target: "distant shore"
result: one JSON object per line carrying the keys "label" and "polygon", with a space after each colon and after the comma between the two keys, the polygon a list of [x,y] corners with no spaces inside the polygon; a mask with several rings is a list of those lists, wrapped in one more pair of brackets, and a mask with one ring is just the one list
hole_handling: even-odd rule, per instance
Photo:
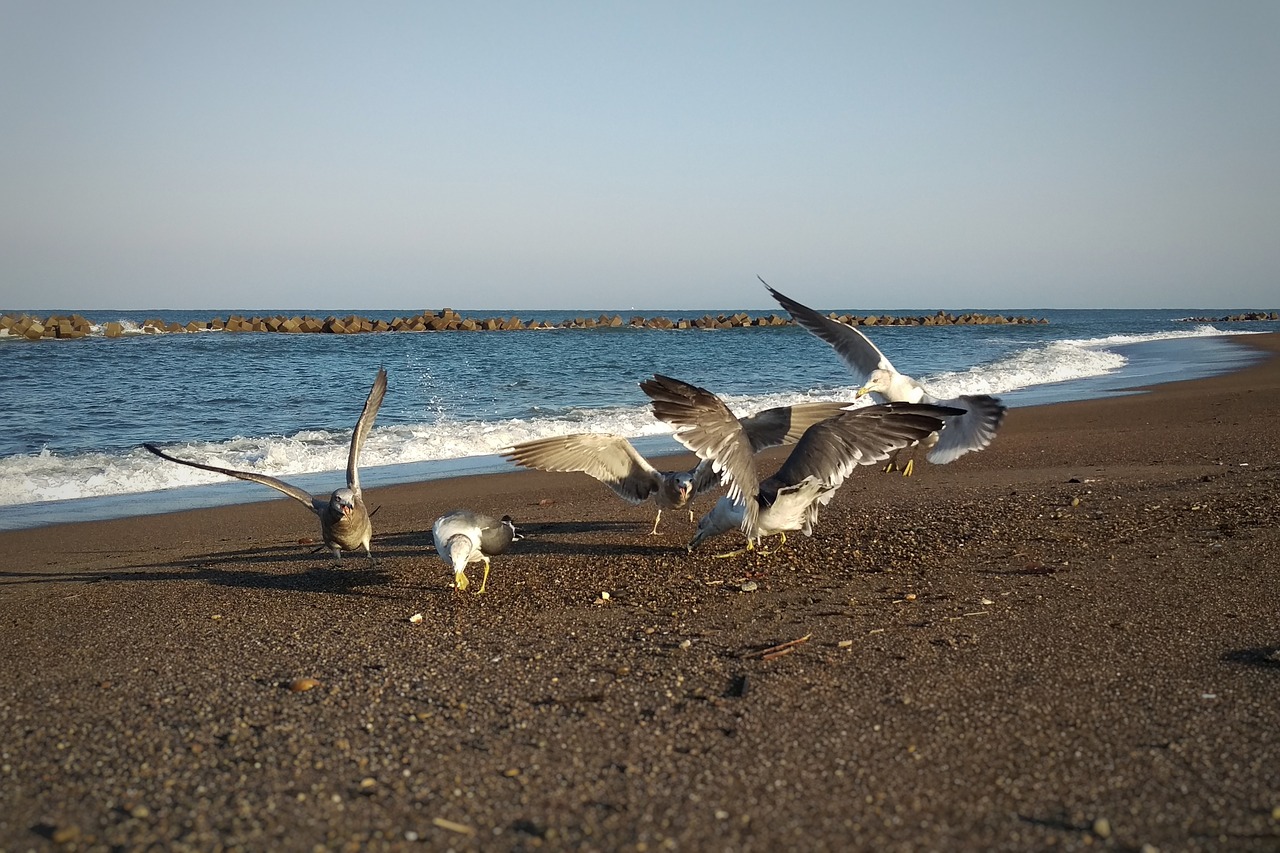
{"label": "distant shore", "polygon": [[[163,334],[209,332],[265,332],[291,334],[354,334],[383,332],[488,331],[614,328],[629,327],[655,329],[717,329],[788,326],[795,323],[788,315],[775,313],[754,316],[747,312],[708,314],[695,318],[644,317],[635,314],[626,319],[619,313],[577,317],[556,323],[523,319],[518,316],[471,318],[449,309],[383,320],[354,315],[317,317],[308,315],[245,316],[240,314],[183,323],[156,318],[145,319],[135,330],[115,321],[96,324],[79,314],[38,316],[27,314],[0,314],[0,335],[30,340],[81,338],[97,334],[110,338],[131,334]],[[1005,325],[1046,324],[1048,320],[1024,316],[940,311],[916,316],[829,314],[834,318],[851,325],[874,326]]]}

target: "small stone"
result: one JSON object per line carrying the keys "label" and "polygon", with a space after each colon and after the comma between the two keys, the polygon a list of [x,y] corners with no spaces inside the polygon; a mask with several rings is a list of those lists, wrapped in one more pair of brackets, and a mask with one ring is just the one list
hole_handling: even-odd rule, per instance
{"label": "small stone", "polygon": [[409,830],[404,832],[403,836],[406,841],[410,842],[414,842],[418,841],[420,836],[417,832],[412,830]]}
{"label": "small stone", "polygon": [[717,820],[723,821],[729,819],[729,813],[721,809],[717,809],[715,812],[715,816]]}
{"label": "small stone", "polygon": [[1079,497],[1073,497],[1070,505],[1073,507],[1078,507],[1081,502]]}
{"label": "small stone", "polygon": [[1280,821],[1280,805],[1276,805],[1272,810],[1271,815],[1273,820]]}
{"label": "small stone", "polygon": [[838,641],[837,648],[850,648],[853,644],[853,640],[849,639]]}
{"label": "small stone", "polygon": [[424,618],[423,614],[419,612],[414,614],[410,617],[408,621],[413,624],[418,624],[422,622]]}
{"label": "small stone", "polygon": [[130,811],[131,817],[138,819],[144,819],[150,816],[150,810],[144,805],[137,805]]}
{"label": "small stone", "polygon": [[984,597],[981,601],[981,605],[993,605],[995,602],[992,600]]}
{"label": "small stone", "polygon": [[302,677],[293,680],[289,685],[290,691],[296,693],[305,692],[313,689],[321,685],[321,682],[313,678],[307,677]]}
{"label": "small stone", "polygon": [[1092,827],[1094,834],[1101,838],[1105,839],[1110,837],[1112,830],[1109,821],[1105,818],[1097,818],[1093,823]]}
{"label": "small stone", "polygon": [[679,644],[679,648],[683,650],[688,650],[692,644],[690,639],[684,639]]}
{"label": "small stone", "polygon": [[505,770],[503,775],[508,778],[513,778],[519,776],[522,772],[517,768],[510,768]]}
{"label": "small stone", "polygon": [[913,593],[909,593],[904,596],[905,600],[910,601],[914,601],[917,599],[917,595]]}
{"label": "small stone", "polygon": [[80,829],[76,826],[65,826],[55,830],[50,837],[51,841],[56,844],[62,844],[76,842],[80,837]]}
{"label": "small stone", "polygon": [[752,592],[758,590],[758,584],[754,581],[747,581],[740,585],[741,592]]}
{"label": "small stone", "polygon": [[375,779],[371,777],[364,777],[360,783],[360,788],[363,790],[367,790],[375,787],[377,783]]}

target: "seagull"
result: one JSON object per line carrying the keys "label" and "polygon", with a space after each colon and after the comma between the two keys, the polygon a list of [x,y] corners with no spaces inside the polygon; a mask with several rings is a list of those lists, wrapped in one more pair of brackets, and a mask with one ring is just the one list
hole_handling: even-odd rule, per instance
{"label": "seagull", "polygon": [[[579,433],[532,440],[516,445],[501,454],[520,466],[554,472],[583,472],[604,483],[620,497],[636,505],[652,497],[657,506],[657,515],[649,535],[656,535],[663,509],[684,509],[695,497],[718,484],[719,477],[708,462],[702,462],[692,471],[666,472],[658,470],[638,452],[625,437],[607,433]],[[795,443],[810,425],[838,414],[853,402],[817,402],[770,408],[739,420],[754,453],[769,447]]]}
{"label": "seagull", "polygon": [[716,556],[729,557],[756,550],[756,543],[766,536],[781,534],[780,545],[785,543],[787,531],[800,531],[810,536],[820,507],[827,504],[854,467],[882,462],[890,453],[945,427],[943,418],[959,414],[958,410],[930,405],[887,404],[846,411],[807,428],[781,468],[772,476],[761,481],[750,444],[740,423],[715,393],[657,373],[641,387],[653,401],[654,415],[676,427],[675,439],[711,465],[728,486],[728,493],[699,522],[697,532],[687,547],[690,552],[703,541],[733,528],[741,530],[747,538],[747,548]]}
{"label": "seagull", "polygon": [[455,574],[455,588],[460,591],[467,589],[469,584],[465,571],[467,564],[473,562],[484,562],[484,572],[481,587],[475,594],[484,594],[490,569],[490,557],[505,553],[512,542],[521,539],[510,516],[506,515],[499,521],[490,516],[460,509],[437,518],[432,529],[435,546],[441,559],[452,566]]}
{"label": "seagull", "polygon": [[[983,449],[992,441],[1005,416],[1007,408],[999,399],[990,395],[962,395],[956,398],[940,399],[930,394],[924,386],[912,378],[898,372],[878,348],[858,329],[836,321],[788,297],[771,287],[761,278],[767,289],[801,326],[831,346],[855,375],[864,382],[854,396],[861,397],[874,392],[889,402],[932,404],[962,409],[965,413],[946,418],[947,431],[926,437],[917,444],[927,452],[926,459],[935,464],[946,464],[969,452]],[[903,476],[911,476],[915,458],[910,458],[903,468]],[[884,469],[891,472],[897,468],[897,453]]]}
{"label": "seagull", "polygon": [[262,484],[277,490],[300,502],[319,517],[323,542],[340,563],[343,552],[363,548],[371,563],[377,565],[370,548],[372,529],[370,517],[365,505],[359,480],[358,461],[362,445],[371,429],[387,388],[387,373],[380,368],[352,435],[347,467],[347,486],[336,490],[327,498],[316,496],[271,476],[220,467],[177,458],[148,443],[142,445],[150,452],[166,460],[196,468]]}

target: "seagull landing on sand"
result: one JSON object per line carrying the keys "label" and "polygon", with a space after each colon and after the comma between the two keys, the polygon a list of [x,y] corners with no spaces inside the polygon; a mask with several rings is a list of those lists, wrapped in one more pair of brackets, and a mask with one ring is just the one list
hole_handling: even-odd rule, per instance
{"label": "seagull landing on sand", "polygon": [[[651,534],[657,534],[662,510],[685,508],[698,495],[717,485],[719,478],[708,461],[687,472],[664,472],[658,470],[642,456],[626,438],[611,434],[583,433],[537,439],[516,445],[502,454],[506,458],[525,467],[554,472],[583,472],[604,483],[620,497],[636,505],[652,497],[658,508]],[[753,453],[773,446],[794,444],[809,426],[840,413],[850,402],[817,402],[768,409],[739,420]]]}
{"label": "seagull landing on sand", "polygon": [[728,493],[699,523],[697,532],[687,547],[690,551],[709,538],[737,527],[748,538],[746,549],[716,556],[729,557],[756,549],[756,543],[765,536],[780,534],[782,545],[789,530],[810,535],[820,507],[826,505],[854,467],[882,462],[890,453],[945,427],[942,418],[958,414],[958,410],[929,405],[887,404],[844,412],[809,427],[777,473],[761,481],[750,445],[739,422],[717,396],[707,390],[660,374],[642,384],[642,388],[653,401],[654,415],[676,427],[675,438],[702,459],[709,461],[728,486]]}
{"label": "seagull landing on sand", "polygon": [[486,515],[460,509],[451,512],[437,519],[433,526],[433,538],[437,552],[443,561],[452,566],[455,577],[455,588],[461,592],[470,586],[464,570],[469,562],[484,562],[484,571],[481,586],[475,594],[484,594],[490,569],[490,557],[505,553],[512,542],[520,539],[510,515],[498,520]]}
{"label": "seagull landing on sand", "polygon": [[265,485],[279,491],[300,502],[319,517],[323,541],[337,560],[341,560],[342,552],[363,548],[370,561],[376,564],[371,552],[372,525],[363,498],[359,479],[358,460],[362,446],[373,424],[387,388],[387,374],[380,368],[352,435],[347,467],[347,487],[335,490],[328,499],[316,496],[271,476],[219,467],[173,457],[149,443],[142,445],[150,452],[169,461]]}
{"label": "seagull landing on sand", "polygon": [[[934,464],[946,464],[971,451],[983,449],[991,443],[1008,409],[996,398],[989,395],[964,395],[948,400],[932,396],[917,380],[898,372],[878,348],[858,329],[836,321],[780,293],[761,280],[774,298],[790,313],[797,323],[831,346],[850,369],[863,383],[856,393],[858,397],[874,392],[889,402],[933,404],[963,409],[965,413],[946,418],[947,431],[929,436],[917,443],[928,452],[926,458]],[[904,476],[910,476],[914,467],[914,458],[909,458],[903,469]],[[884,470],[891,471],[897,468],[897,453]]]}

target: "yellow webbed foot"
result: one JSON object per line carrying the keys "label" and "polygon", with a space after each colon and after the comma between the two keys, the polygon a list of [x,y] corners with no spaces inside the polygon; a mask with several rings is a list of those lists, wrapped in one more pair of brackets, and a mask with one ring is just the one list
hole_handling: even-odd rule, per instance
{"label": "yellow webbed foot", "polygon": [[484,572],[480,589],[476,593],[477,595],[482,594],[485,592],[490,569],[490,561],[486,558],[484,561]]}
{"label": "yellow webbed foot", "polygon": [[914,459],[910,459],[907,463],[903,469],[902,476],[907,477],[912,475],[914,468]]}

